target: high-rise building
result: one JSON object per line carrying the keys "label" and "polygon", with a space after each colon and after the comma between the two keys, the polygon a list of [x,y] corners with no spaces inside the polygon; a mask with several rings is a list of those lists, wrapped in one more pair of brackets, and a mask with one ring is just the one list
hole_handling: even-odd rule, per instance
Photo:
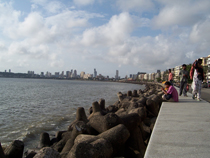
{"label": "high-rise building", "polygon": [[119,77],[119,72],[120,71],[116,70],[115,80],[116,78],[118,81]]}
{"label": "high-rise building", "polygon": [[97,72],[95,68],[94,70],[94,78],[98,77],[97,76]]}
{"label": "high-rise building", "polygon": [[77,78],[77,70],[74,70],[74,76],[73,74],[74,78]]}
{"label": "high-rise building", "polygon": [[66,71],[66,78],[70,78],[70,71]]}
{"label": "high-rise building", "polygon": [[85,72],[83,70],[80,74],[80,78],[84,78]]}
{"label": "high-rise building", "polygon": [[44,77],[44,72],[41,72],[40,77]]}
{"label": "high-rise building", "polygon": [[59,72],[55,72],[55,77],[58,78],[59,78]]}

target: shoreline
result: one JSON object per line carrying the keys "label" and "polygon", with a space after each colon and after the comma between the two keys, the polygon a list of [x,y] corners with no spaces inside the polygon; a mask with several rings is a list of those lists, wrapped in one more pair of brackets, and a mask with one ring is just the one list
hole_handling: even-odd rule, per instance
{"label": "shoreline", "polygon": [[[87,131],[87,130],[80,133],[76,135],[81,135],[89,133],[89,135],[99,135],[112,129],[120,124],[124,125],[124,131],[126,128],[129,132],[130,136],[132,132],[127,128],[131,128],[122,121],[127,117],[135,117],[134,118],[135,124],[139,123],[139,118],[143,119],[142,117],[143,113],[141,112],[148,113],[146,117],[150,119],[150,116],[157,116],[157,112],[160,107],[160,95],[157,89],[160,85],[156,83],[147,83],[144,90],[135,90],[132,92],[130,91],[126,94],[118,93],[119,100],[112,105],[105,107],[105,100],[101,100],[92,104],[93,114],[89,108],[90,113],[90,117],[86,117],[85,111],[82,107],[77,110],[76,122],[76,128],[74,125],[65,132],[69,134],[76,132],[74,131],[79,132],[77,128],[85,126],[85,128],[91,128],[92,131]],[[40,145],[43,140],[48,139],[49,144],[41,146],[37,149],[28,150],[28,157],[32,153],[39,153],[38,149],[42,149],[40,148],[43,147],[52,146],[46,150],[56,150],[55,144],[59,144],[59,143],[65,136],[65,134],[57,135],[53,138],[49,139],[49,134],[41,134],[41,140]],[[119,118],[120,122],[115,122],[115,125],[111,127],[104,127],[105,129],[101,131],[98,129],[97,125],[93,125],[97,122],[100,124],[103,124],[104,120],[104,116],[113,118],[113,115]],[[62,151],[65,147],[67,140],[62,147],[62,150],[57,149],[58,153],[60,151],[60,156],[64,158],[67,154],[64,157],[64,153]],[[155,115],[148,111],[148,106],[158,106],[158,108],[154,109],[149,109],[156,113]],[[148,135],[152,131],[148,132],[148,128],[144,130],[142,135]],[[140,82],[135,82],[118,82],[121,83],[144,84]],[[153,99],[159,100],[159,104],[155,105]],[[143,103],[137,102],[143,99]],[[47,138],[43,137],[43,135],[48,135]],[[83,116],[79,116],[82,111]],[[76,136],[72,141],[76,141]],[[101,118],[103,121],[98,122]],[[145,134],[145,130],[147,130],[147,134]],[[131,113],[134,116],[130,116]],[[126,138],[130,140],[130,137]],[[128,141],[126,139],[124,143]],[[143,144],[147,144],[145,141]],[[149,120],[147,119],[147,124]],[[68,154],[70,151],[68,149]],[[55,141],[54,143],[51,141]],[[128,112],[133,111],[130,113]],[[93,119],[98,118],[99,119]]]}

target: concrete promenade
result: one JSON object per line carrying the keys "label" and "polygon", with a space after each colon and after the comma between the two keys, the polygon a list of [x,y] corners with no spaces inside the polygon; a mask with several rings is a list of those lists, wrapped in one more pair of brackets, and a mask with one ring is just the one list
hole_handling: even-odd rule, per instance
{"label": "concrete promenade", "polygon": [[[210,103],[203,100],[200,102],[192,99],[192,94],[188,93],[188,97],[180,97],[180,102],[174,103],[164,102],[161,107],[161,109],[151,136],[150,141],[145,154],[145,158],[210,158]],[[208,93],[207,93],[208,89],[204,90],[202,89],[203,95],[208,98]],[[207,94],[203,94],[205,92]]]}

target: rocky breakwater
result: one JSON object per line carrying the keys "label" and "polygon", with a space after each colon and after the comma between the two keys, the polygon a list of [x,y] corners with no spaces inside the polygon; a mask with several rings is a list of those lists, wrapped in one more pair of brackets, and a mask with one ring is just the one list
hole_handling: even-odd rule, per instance
{"label": "rocky breakwater", "polygon": [[[58,131],[54,138],[50,139],[49,133],[42,133],[40,136],[40,143],[38,149],[33,149],[28,151],[25,157],[30,158],[103,158],[121,157],[136,158],[143,158],[153,128],[162,102],[162,93],[160,89],[161,86],[156,84],[148,84],[144,90],[134,90],[133,92],[129,91],[125,94],[119,92],[118,95],[119,100],[112,105],[105,107],[105,100],[103,99],[92,103],[92,106],[89,110],[89,115],[87,118],[84,108],[80,107],[77,109],[76,118],[69,126],[66,131]],[[0,150],[0,154],[6,157],[9,157],[9,155]],[[22,158],[20,156],[15,158]],[[3,151],[7,151],[7,148]],[[18,152],[22,154],[22,151]]]}

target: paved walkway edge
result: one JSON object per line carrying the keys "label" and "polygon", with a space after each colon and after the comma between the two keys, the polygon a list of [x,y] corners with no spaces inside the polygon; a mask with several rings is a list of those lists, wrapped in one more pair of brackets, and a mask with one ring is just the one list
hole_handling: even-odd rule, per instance
{"label": "paved walkway edge", "polygon": [[203,100],[200,102],[192,99],[192,95],[188,94],[189,97],[180,97],[180,102],[176,103],[168,102],[163,102],[150,139],[144,158],[175,158],[179,157],[190,158],[209,158],[210,156],[210,112],[210,103]]}

